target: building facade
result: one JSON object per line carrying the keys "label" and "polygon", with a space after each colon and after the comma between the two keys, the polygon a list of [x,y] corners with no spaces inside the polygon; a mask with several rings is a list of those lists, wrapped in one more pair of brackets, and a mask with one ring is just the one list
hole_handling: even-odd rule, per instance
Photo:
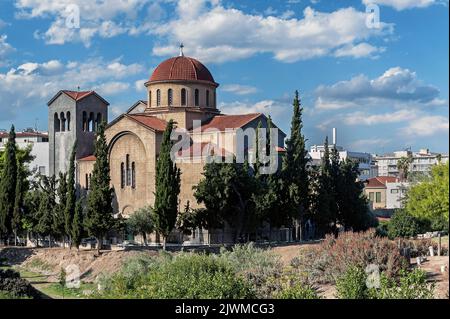
{"label": "building facade", "polygon": [[422,149],[417,152],[407,151],[397,151],[392,153],[374,157],[378,171],[378,176],[388,176],[399,177],[399,170],[397,166],[398,162],[401,158],[410,158],[411,162],[409,166],[409,173],[426,173],[430,171],[432,167],[440,162],[444,163],[448,162],[448,154],[435,153],[431,152],[427,149]]}
{"label": "building facade", "polygon": [[410,183],[405,182],[401,182],[398,178],[390,176],[377,176],[379,177],[370,178],[365,181],[365,185],[364,192],[369,200],[370,209],[374,211],[381,210],[392,210],[402,208],[404,203],[403,203]]}
{"label": "building facade", "polygon": [[[180,54],[161,63],[154,71],[146,85],[147,91],[147,99],[138,101],[123,114],[108,123],[105,133],[109,149],[109,154],[111,185],[114,190],[114,212],[116,216],[128,217],[139,208],[154,204],[156,166],[163,134],[170,118],[175,122],[176,132],[187,141],[174,158],[181,171],[181,189],[179,197],[179,209],[181,212],[188,201],[193,209],[200,206],[194,198],[192,189],[201,179],[204,165],[207,159],[213,156],[225,157],[237,154],[242,147],[249,154],[253,148],[249,136],[242,138],[242,132],[252,131],[260,122],[264,128],[268,126],[266,116],[261,113],[232,115],[223,115],[217,107],[216,90],[218,86],[209,70],[197,60]],[[93,143],[98,118],[106,120],[108,103],[93,91],[83,92],[61,91],[49,102],[50,161],[51,171],[55,172],[67,168],[71,145],[77,140],[77,182],[81,190],[89,191],[90,179],[95,161]],[[273,125],[278,136],[274,142],[277,152],[283,152],[286,134]],[[61,120],[66,113],[74,114],[64,132]]]}

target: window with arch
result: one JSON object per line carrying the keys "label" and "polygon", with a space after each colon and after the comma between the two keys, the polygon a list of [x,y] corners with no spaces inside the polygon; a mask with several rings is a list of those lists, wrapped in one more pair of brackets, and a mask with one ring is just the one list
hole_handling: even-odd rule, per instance
{"label": "window with arch", "polygon": [[57,113],[55,113],[54,116],[54,130],[55,132],[59,132],[60,130],[60,121]]}
{"label": "window with arch", "polygon": [[84,110],[83,112],[82,115],[82,131],[86,132],[88,129],[88,123],[87,114]]}
{"label": "window with arch", "polygon": [[151,107],[152,103],[152,99],[151,101],[152,96],[151,92],[149,89],[148,96],[148,107]]}
{"label": "window with arch", "polygon": [[195,106],[199,106],[199,90],[197,89],[195,89]]}
{"label": "window with arch", "polygon": [[136,187],[136,177],[135,166],[135,162],[132,162],[131,169],[131,186],[134,190]]}
{"label": "window with arch", "polygon": [[168,106],[172,106],[173,100],[173,93],[172,89],[168,89]]}
{"label": "window with arch", "polygon": [[208,90],[206,90],[206,106],[209,107],[210,97],[210,91]]}
{"label": "window with arch", "polygon": [[96,122],[96,130],[97,130],[102,121],[102,115],[101,113],[97,113]]}
{"label": "window with arch", "polygon": [[69,111],[66,113],[67,129],[67,131],[70,131],[70,126],[71,122],[70,124],[71,120],[71,115]]}
{"label": "window with arch", "polygon": [[66,121],[65,117],[64,112],[61,112],[60,115],[61,126],[60,128],[63,133],[65,130]]}
{"label": "window with arch", "polygon": [[95,128],[94,121],[94,114],[92,111],[89,116],[89,121],[88,130],[89,132],[93,132]]}
{"label": "window with arch", "polygon": [[161,104],[161,92],[159,88],[156,92],[156,102],[157,106],[160,106]]}
{"label": "window with arch", "polygon": [[187,100],[187,92],[185,88],[182,88],[181,91],[181,104],[182,106],[186,106]]}
{"label": "window with arch", "polygon": [[126,185],[129,186],[131,185],[131,174],[129,158],[129,154],[127,154],[126,157]]}
{"label": "window with arch", "polygon": [[125,166],[123,161],[121,164],[120,170],[121,184],[121,185],[122,190],[125,186]]}

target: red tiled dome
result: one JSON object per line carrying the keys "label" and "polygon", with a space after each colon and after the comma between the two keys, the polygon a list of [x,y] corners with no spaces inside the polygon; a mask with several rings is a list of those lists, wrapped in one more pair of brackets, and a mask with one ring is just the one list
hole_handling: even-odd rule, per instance
{"label": "red tiled dome", "polygon": [[195,59],[188,57],[182,56],[178,56],[166,60],[159,64],[151,76],[149,82],[177,80],[200,81],[209,82],[216,85],[213,77],[210,72],[202,63]]}

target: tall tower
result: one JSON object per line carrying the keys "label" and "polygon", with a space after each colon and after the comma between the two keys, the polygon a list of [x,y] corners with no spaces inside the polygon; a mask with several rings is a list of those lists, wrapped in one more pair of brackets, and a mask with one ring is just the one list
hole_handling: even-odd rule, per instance
{"label": "tall tower", "polygon": [[48,103],[49,160],[49,168],[50,176],[54,174],[56,175],[60,172],[67,172],[69,165],[69,160],[73,144],[77,139],[76,159],[82,158],[89,155],[93,154],[95,133],[99,124],[103,121],[107,121],[107,108],[109,103],[94,91],[73,91],[61,90]]}

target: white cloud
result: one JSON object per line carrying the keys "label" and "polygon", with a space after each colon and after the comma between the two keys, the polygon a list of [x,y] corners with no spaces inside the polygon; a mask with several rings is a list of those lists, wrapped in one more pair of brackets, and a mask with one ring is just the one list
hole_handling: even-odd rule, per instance
{"label": "white cloud", "polygon": [[15,49],[8,43],[7,42],[7,35],[0,35],[0,59],[4,58],[7,55],[15,51]]}
{"label": "white cloud", "polygon": [[414,8],[422,8],[427,7],[430,5],[437,3],[437,1],[435,0],[363,0],[363,4],[367,5],[370,4],[374,3],[378,5],[380,5],[389,6],[394,8],[398,11]]}
{"label": "white cloud", "polygon": [[0,29],[10,24],[8,24],[8,23],[1,19],[0,20]]}
{"label": "white cloud", "polygon": [[361,106],[369,106],[378,107],[387,105],[392,106],[434,106],[446,104],[446,101],[439,99],[440,92],[435,86],[424,84],[417,77],[416,73],[412,71],[398,67],[394,67],[389,69],[377,78],[371,79],[364,75],[358,75],[348,80],[338,82],[332,85],[327,86],[321,85],[315,90],[316,98],[315,108],[325,110],[338,109]]}
{"label": "white cloud", "polygon": [[358,112],[352,113],[345,115],[343,119],[345,124],[352,125],[382,125],[388,123],[393,123],[402,122],[410,120],[417,118],[416,112],[409,110],[399,110],[399,111],[380,114],[368,114],[364,112]]}
{"label": "white cloud", "polygon": [[269,115],[273,118],[274,122],[278,125],[283,123],[283,118],[286,114],[286,110],[291,110],[291,106],[287,103],[282,102],[273,100],[263,100],[255,103],[247,102],[239,102],[239,101],[228,103],[220,103],[218,107],[223,114],[240,114],[259,113],[263,113],[268,116]]}
{"label": "white cloud", "polygon": [[335,51],[335,56],[338,57],[343,57],[347,56],[357,58],[367,57],[369,56],[376,57],[376,55],[375,54],[384,52],[386,48],[382,47],[376,47],[371,45],[367,43],[360,43],[356,45],[349,45],[342,47]]}
{"label": "white cloud", "polygon": [[[329,55],[342,54],[360,57],[382,52],[380,48],[367,44],[368,39],[387,35],[393,32],[393,26],[382,22],[380,29],[366,28],[366,13],[358,11],[350,7],[331,12],[319,12],[309,7],[303,10],[303,19],[285,19],[278,17],[247,14],[242,11],[232,8],[226,8],[218,4],[207,7],[204,0],[198,0],[197,6],[190,8],[189,12],[180,14],[182,8],[189,7],[190,0],[179,0],[178,5],[178,16],[167,23],[158,26],[151,32],[161,38],[163,44],[154,46],[153,53],[160,56],[175,55],[177,50],[173,43],[185,42],[185,53],[196,57],[205,62],[221,62],[246,58],[259,53],[271,53],[277,61],[291,62]],[[356,47],[353,51],[348,48]]]}
{"label": "white cloud", "polygon": [[135,81],[135,87],[136,91],[146,91],[146,88],[144,84],[149,81],[147,80],[149,79],[143,79]]}
{"label": "white cloud", "polygon": [[82,89],[98,89],[101,94],[112,95],[121,92],[129,87],[129,84],[122,81],[118,81],[140,73],[144,71],[143,67],[137,64],[124,64],[118,59],[110,61],[105,61],[102,59],[92,59],[82,62],[71,62],[63,63],[57,60],[53,60],[42,63],[28,62],[11,69],[4,73],[0,73],[0,111],[3,119],[11,118],[21,110],[27,108],[38,105],[44,105],[55,94],[62,89],[70,89],[75,90],[79,85]]}
{"label": "white cloud", "polygon": [[244,95],[253,94],[258,92],[258,89],[255,87],[246,85],[234,84],[226,84],[221,87],[221,90],[227,92],[233,93],[239,95]]}
{"label": "white cloud", "polygon": [[431,136],[439,133],[443,134],[448,135],[449,131],[449,118],[447,117],[436,115],[425,116],[419,117],[414,120],[410,122],[408,126],[399,131],[406,135],[413,136]]}
{"label": "white cloud", "polygon": [[[150,24],[145,24],[145,29],[137,26],[141,21],[136,22],[137,13],[152,1],[146,0],[119,0],[97,1],[75,0],[16,0],[15,5],[18,10],[16,17],[24,19],[53,17],[54,19],[50,26],[47,30],[42,32],[37,30],[34,37],[43,39],[49,44],[63,44],[67,42],[82,42],[86,47],[90,47],[93,36],[99,36],[103,38],[110,38],[125,33],[134,34],[139,31],[141,32],[149,28]],[[80,16],[80,28],[73,28],[65,22],[71,17],[70,6],[75,6],[79,8]],[[115,22],[120,19],[120,23]]]}
{"label": "white cloud", "polygon": [[356,149],[360,149],[367,150],[368,148],[377,147],[377,148],[384,147],[389,144],[392,140],[387,138],[373,138],[369,139],[362,139],[356,140],[350,143],[350,148],[356,150]]}

